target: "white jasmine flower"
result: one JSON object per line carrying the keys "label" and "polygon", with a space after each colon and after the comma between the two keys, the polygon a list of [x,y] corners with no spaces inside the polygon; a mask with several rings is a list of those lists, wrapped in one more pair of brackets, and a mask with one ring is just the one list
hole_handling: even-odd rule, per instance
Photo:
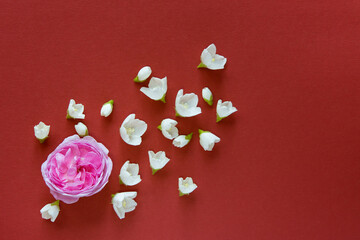
{"label": "white jasmine flower", "polygon": [[136,146],[141,144],[142,140],[141,136],[145,133],[147,129],[147,125],[144,121],[137,119],[135,119],[135,114],[130,114],[123,122],[120,128],[120,134],[122,138],[127,144]]}
{"label": "white jasmine flower", "polygon": [[50,219],[52,223],[53,222],[55,221],[59,213],[60,209],[59,204],[59,200],[56,201],[52,203],[46,204],[40,211],[41,214],[43,219]]}
{"label": "white jasmine flower", "polygon": [[85,117],[84,113],[83,115],[84,109],[84,105],[82,104],[77,104],[76,105],[75,100],[71,99],[68,107],[67,114],[67,119],[71,118],[76,119],[84,119]]}
{"label": "white jasmine flower", "polygon": [[180,177],[178,181],[179,191],[179,196],[188,195],[192,192],[197,188],[197,186],[193,181],[191,177],[187,177],[184,181],[184,179]]}
{"label": "white jasmine flower", "polygon": [[100,114],[102,116],[107,117],[111,114],[113,110],[113,106],[114,102],[115,101],[111,100],[109,101],[104,104],[103,105],[101,109]]}
{"label": "white jasmine flower", "polygon": [[81,122],[79,122],[79,123],[75,125],[75,129],[79,136],[83,137],[88,135],[88,129],[86,125]]}
{"label": "white jasmine flower", "polygon": [[215,135],[212,133],[208,131],[204,131],[200,129],[199,128],[200,141],[200,145],[202,146],[205,151],[212,151],[213,148],[215,144],[216,143],[220,142],[220,138]]}
{"label": "white jasmine flower", "polygon": [[172,139],[176,138],[178,135],[178,130],[175,126],[179,123],[178,122],[172,119],[167,118],[167,119],[162,120],[161,125],[157,128],[162,131],[162,133],[166,138],[171,140]]}
{"label": "white jasmine flower", "polygon": [[125,162],[120,171],[120,175],[119,176],[120,180],[120,184],[124,184],[127,186],[133,186],[141,182],[141,179],[139,173],[139,165],[130,163],[129,160]]}
{"label": "white jasmine flower", "polygon": [[202,96],[205,102],[209,104],[208,105],[212,106],[213,104],[213,97],[212,93],[208,87],[206,87],[202,89]]}
{"label": "white jasmine flower", "polygon": [[134,80],[134,82],[142,82],[144,81],[151,75],[152,71],[150,67],[148,66],[144,66],[146,67],[141,68]]}
{"label": "white jasmine flower", "polygon": [[165,98],[167,90],[167,77],[162,78],[162,79],[154,77],[152,77],[149,82],[149,83],[148,87],[143,87],[139,90],[142,92],[147,96],[152,99],[157,101],[160,100],[164,102],[165,104]]}
{"label": "white jasmine flower", "polygon": [[189,143],[192,138],[193,133],[191,133],[187,135],[181,135],[177,137],[173,140],[173,145],[177,147],[181,148],[185,146]]}
{"label": "white jasmine flower", "polygon": [[201,108],[197,107],[198,101],[198,97],[196,94],[192,93],[183,95],[183,89],[180,89],[177,94],[175,102],[176,115],[183,117],[191,117],[197,115],[201,113]]}
{"label": "white jasmine flower", "polygon": [[231,101],[227,101],[223,102],[222,101],[220,98],[217,103],[217,109],[216,107],[217,115],[217,122],[221,121],[222,119],[228,116],[237,111],[238,110],[234,107],[233,106]]}
{"label": "white jasmine flower", "polygon": [[159,170],[163,168],[170,160],[171,159],[167,158],[164,151],[160,151],[155,154],[153,151],[148,151],[149,158],[151,169],[152,167],[152,173],[153,175]]}
{"label": "white jasmine flower", "polygon": [[112,201],[113,207],[118,217],[121,219],[125,218],[125,213],[133,211],[137,205],[137,204],[133,199],[137,196],[137,192],[133,191],[135,192],[126,192],[116,193],[116,194],[112,196]]}
{"label": "white jasmine flower", "polygon": [[40,142],[41,143],[43,143],[48,137],[50,130],[50,125],[47,125],[45,124],[41,121],[38,125],[34,126],[34,130],[35,136]]}
{"label": "white jasmine flower", "polygon": [[226,58],[220,55],[216,54],[216,47],[214,44],[210,44],[206,49],[204,49],[201,55],[201,62],[198,67],[199,68],[207,68],[213,70],[224,69],[224,65],[226,64],[227,60]]}

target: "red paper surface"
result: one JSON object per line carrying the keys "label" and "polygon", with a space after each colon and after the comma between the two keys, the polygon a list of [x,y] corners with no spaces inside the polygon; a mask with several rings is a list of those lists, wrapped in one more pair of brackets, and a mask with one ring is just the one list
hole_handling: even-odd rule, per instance
{"label": "red paper surface", "polygon": [[[4,1],[0,2],[0,79],[1,126],[0,223],[1,239],[288,239],[360,239],[360,94],[360,47],[360,3],[356,1],[309,1],[254,0],[250,1],[50,1]],[[108,185],[100,193],[71,205],[61,204],[61,211],[55,223],[41,219],[39,210],[53,199],[41,176],[40,165],[64,138],[75,133],[74,125],[77,121],[65,119],[68,102],[72,98],[85,105],[86,123],[91,135],[108,147],[114,166]],[[214,92],[214,100],[231,100],[240,111],[216,124],[215,106],[210,107],[200,98],[201,115],[188,119],[175,118],[174,104],[176,94],[179,89],[201,95],[201,89],[206,86]],[[222,139],[211,153],[201,149],[197,133],[187,147],[178,150],[156,128],[164,117],[176,119],[181,133],[197,132],[198,128],[212,131]],[[143,65],[151,65],[155,77],[168,77],[167,103],[152,101],[138,90],[146,84],[135,84],[132,80]],[[128,146],[120,139],[119,126],[130,112],[147,122],[148,128],[139,147]],[[111,205],[111,193],[131,190],[138,191],[138,207],[123,220],[118,219]],[[229,58],[224,71],[197,70],[201,51],[211,43],[215,43],[220,54]],[[143,181],[133,188],[118,185],[119,167],[127,160],[138,163]],[[147,154],[148,150],[164,150],[171,159],[165,168],[152,177]],[[191,176],[199,187],[188,197],[178,197],[177,180],[181,176]],[[43,144],[38,144],[32,129],[40,120],[51,125],[50,138]],[[101,105],[113,98],[116,106],[110,118],[99,117]]]}

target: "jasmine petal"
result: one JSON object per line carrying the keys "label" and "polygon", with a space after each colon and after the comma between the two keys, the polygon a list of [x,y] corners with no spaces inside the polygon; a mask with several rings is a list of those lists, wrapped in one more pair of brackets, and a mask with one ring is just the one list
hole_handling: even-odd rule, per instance
{"label": "jasmine petal", "polygon": [[135,192],[123,192],[114,194],[112,198],[112,202],[114,210],[119,218],[122,219],[126,218],[125,217],[125,213],[129,212],[134,211],[137,205],[137,204],[134,200],[134,199],[137,195],[137,192],[133,191]]}
{"label": "jasmine petal", "polygon": [[190,117],[195,116],[201,113],[201,108],[197,106],[198,102],[198,97],[197,95],[193,93],[183,95],[183,89],[180,89],[177,94],[175,102],[175,107],[177,116],[186,117]]}
{"label": "jasmine petal", "polygon": [[188,195],[192,192],[197,188],[197,186],[194,182],[193,184],[193,179],[190,177],[188,177],[184,180],[181,176],[178,180],[179,194],[179,196]]}
{"label": "jasmine petal", "polygon": [[213,104],[213,97],[212,93],[208,87],[204,87],[202,90],[202,96],[205,102],[209,104],[208,105],[212,106]]}
{"label": "jasmine petal", "polygon": [[120,171],[120,175],[119,176],[121,183],[125,184],[127,186],[133,186],[141,182],[141,179],[139,173],[139,166],[140,165],[131,163],[128,161],[126,161],[122,167]]}
{"label": "jasmine petal", "polygon": [[127,144],[131,145],[136,146],[141,144],[142,140],[141,136],[145,133],[147,129],[147,125],[144,121],[137,119],[135,119],[135,114],[130,114],[123,122],[120,128],[120,134],[122,138]]}
{"label": "jasmine petal", "polygon": [[191,133],[187,135],[180,135],[173,140],[173,145],[177,147],[181,148],[185,146],[189,143],[192,138],[193,133]]}
{"label": "jasmine petal", "polygon": [[50,130],[50,125],[47,125],[42,122],[41,121],[38,125],[34,126],[34,130],[35,136],[40,142],[41,143],[43,143],[48,137]]}
{"label": "jasmine petal", "polygon": [[79,122],[79,123],[75,125],[75,129],[79,136],[83,137],[88,135],[88,129],[86,125],[81,122]]}
{"label": "jasmine petal", "polygon": [[226,58],[220,55],[216,54],[216,47],[214,44],[210,44],[206,49],[204,49],[201,55],[201,62],[198,67],[199,68],[207,68],[213,70],[223,69],[225,64],[226,64],[227,60]]}
{"label": "jasmine petal", "polygon": [[208,131],[204,131],[200,129],[199,128],[200,141],[200,145],[202,146],[205,151],[212,151],[213,148],[215,144],[216,143],[220,142],[220,138],[215,135],[212,133]]}
{"label": "jasmine petal", "polygon": [[238,110],[234,107],[233,106],[231,101],[227,101],[223,102],[222,101],[220,98],[217,103],[217,109],[216,107],[217,117],[217,122],[221,121],[222,119],[227,117],[233,113],[237,111]]}
{"label": "jasmine petal", "polygon": [[150,166],[151,166],[153,175],[159,170],[163,168],[170,160],[171,159],[167,158],[164,151],[160,151],[156,153],[155,153],[152,151],[148,151]]}
{"label": "jasmine petal", "polygon": [[111,100],[109,101],[104,104],[103,105],[101,109],[100,114],[102,116],[107,117],[111,114],[113,110],[113,106],[114,102],[115,101]]}
{"label": "jasmine petal", "polygon": [[55,221],[60,211],[59,202],[59,200],[56,201],[52,203],[46,204],[40,211],[41,214],[43,219],[50,219],[52,223],[53,222]]}
{"label": "jasmine petal", "polygon": [[134,80],[134,82],[142,82],[144,81],[151,75],[152,71],[150,67],[148,66],[144,66],[146,67],[141,68]]}
{"label": "jasmine petal", "polygon": [[75,100],[71,99],[69,103],[68,109],[67,112],[67,119],[71,118],[76,119],[83,119],[85,118],[85,114],[83,114],[84,110],[84,105],[80,104],[76,104],[75,101]]}

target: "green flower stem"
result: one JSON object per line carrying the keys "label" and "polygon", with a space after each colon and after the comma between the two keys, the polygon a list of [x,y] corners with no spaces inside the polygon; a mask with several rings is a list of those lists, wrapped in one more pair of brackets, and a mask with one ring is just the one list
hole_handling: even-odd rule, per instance
{"label": "green flower stem", "polygon": [[140,82],[138,77],[137,75],[134,79],[134,82]]}
{"label": "green flower stem", "polygon": [[202,135],[200,134],[208,132],[210,131],[206,131],[199,129],[198,132],[199,130],[199,135]]}
{"label": "green flower stem", "polygon": [[166,94],[164,94],[162,98],[159,100],[161,101],[165,103],[166,103],[165,96],[166,98]]}
{"label": "green flower stem", "polygon": [[198,68],[207,68],[207,66],[201,62],[197,67]]}
{"label": "green flower stem", "polygon": [[190,141],[192,139],[193,133],[191,133],[185,136],[186,141],[187,140]]}
{"label": "green flower stem", "polygon": [[55,206],[55,205],[59,206],[59,202],[61,201],[58,200],[56,201],[52,203],[51,202],[51,206]]}
{"label": "green flower stem", "polygon": [[40,143],[43,143],[48,137],[48,136],[42,139],[38,139]]}
{"label": "green flower stem", "polygon": [[162,131],[162,128],[160,124],[157,128],[161,131]]}
{"label": "green flower stem", "polygon": [[153,175],[159,170],[161,169],[153,169],[152,167],[152,175]]}
{"label": "green flower stem", "polygon": [[217,117],[216,122],[218,122],[222,120],[224,118],[221,118],[217,113]]}

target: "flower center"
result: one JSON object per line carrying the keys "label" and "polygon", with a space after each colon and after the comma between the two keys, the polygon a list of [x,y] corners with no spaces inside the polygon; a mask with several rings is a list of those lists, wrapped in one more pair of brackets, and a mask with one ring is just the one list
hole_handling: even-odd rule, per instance
{"label": "flower center", "polygon": [[129,136],[133,134],[135,131],[135,129],[133,128],[126,128],[126,131]]}
{"label": "flower center", "polygon": [[190,185],[187,183],[182,184],[186,187],[188,187]]}
{"label": "flower center", "polygon": [[212,58],[212,62],[216,61],[215,60],[215,58]]}
{"label": "flower center", "polygon": [[123,207],[125,208],[127,204],[126,203],[125,199],[122,203]]}
{"label": "flower center", "polygon": [[188,103],[181,103],[182,106],[186,109],[188,109],[189,108]]}

